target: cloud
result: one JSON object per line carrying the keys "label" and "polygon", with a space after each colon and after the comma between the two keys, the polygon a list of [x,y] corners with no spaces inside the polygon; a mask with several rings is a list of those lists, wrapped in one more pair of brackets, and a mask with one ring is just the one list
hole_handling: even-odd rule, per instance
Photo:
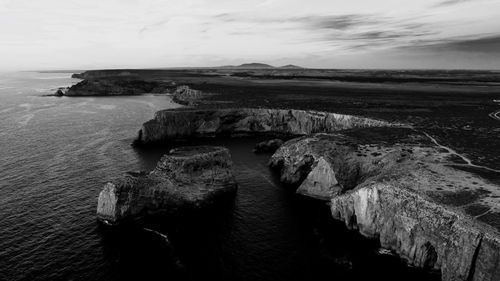
{"label": "cloud", "polygon": [[473,36],[466,36],[446,38],[415,40],[406,45],[396,47],[397,50],[411,51],[433,53],[439,53],[443,54],[448,53],[476,54],[480,54],[499,57],[500,53],[500,34],[490,35],[492,34],[483,34],[485,35]]}
{"label": "cloud", "polygon": [[476,38],[462,39],[455,39],[435,40],[438,42],[430,42],[421,44],[417,47],[424,48],[436,51],[455,51],[469,53],[499,54],[500,54],[500,34],[495,35]]}
{"label": "cloud", "polygon": [[440,31],[433,28],[433,24],[417,22],[413,20],[404,20],[383,16],[352,14],[350,15],[324,17],[326,16],[312,16],[294,19],[293,22],[298,23],[299,26],[295,27],[314,35],[310,38],[306,37],[302,40],[306,41],[309,40],[324,43],[335,48],[337,50],[346,50],[350,51],[376,49],[386,48],[387,49],[402,45],[407,45],[418,38],[425,38],[439,35]]}
{"label": "cloud", "polygon": [[297,22],[301,22],[307,25],[312,28],[317,29],[344,30],[350,29],[356,27],[377,24],[383,22],[383,19],[376,19],[371,16],[362,14],[352,14],[348,15],[344,15],[322,16],[309,16],[305,17],[293,18],[289,19],[290,21]]}
{"label": "cloud", "polygon": [[435,7],[451,6],[454,5],[461,4],[466,2],[470,2],[474,0],[446,0],[436,4]]}
{"label": "cloud", "polygon": [[[293,63],[294,58],[314,57],[311,63],[296,62],[311,66],[320,66],[329,62],[343,62],[339,66],[361,66],[378,61],[377,66],[403,64],[395,60],[391,61],[370,54],[404,52],[409,57],[418,54],[439,54],[446,58],[446,52],[454,52],[456,58],[472,53],[498,61],[498,12],[500,8],[500,1],[490,0],[441,0],[405,1],[404,5],[394,5],[398,0],[363,0],[353,1],[309,0],[306,6],[302,0],[171,0],[167,1],[157,0],[144,1],[134,0],[89,0],[85,1],[69,0],[62,2],[58,0],[0,0],[0,68],[40,68],[44,66],[75,68],[89,64],[94,68],[121,65],[132,67],[147,66],[156,67],[172,65],[202,65],[213,62],[210,58],[218,56],[221,64],[238,63],[240,59],[271,61],[278,57],[283,58],[282,64]],[[372,61],[366,60],[363,56],[371,57]],[[433,65],[435,61],[429,60],[429,65]],[[415,61],[421,61],[419,56]]]}
{"label": "cloud", "polygon": [[166,18],[166,19],[150,24],[146,25],[140,29],[139,34],[142,34],[150,30],[160,27],[164,26],[166,24],[170,21],[170,18]]}

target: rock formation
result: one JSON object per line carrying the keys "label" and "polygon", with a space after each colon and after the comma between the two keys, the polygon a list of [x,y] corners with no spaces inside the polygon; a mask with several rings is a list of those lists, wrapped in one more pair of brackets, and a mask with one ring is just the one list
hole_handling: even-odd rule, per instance
{"label": "rock formation", "polygon": [[83,80],[64,91],[57,91],[56,95],[73,96],[109,96],[132,95],[137,95],[149,93],[163,93],[168,92],[175,88],[175,84],[170,81],[159,81],[153,80],[149,81],[132,77],[128,78],[114,78],[92,79]]}
{"label": "rock formation", "polygon": [[173,93],[173,101],[180,104],[184,105],[191,106],[195,105],[197,101],[206,96],[210,94],[208,94],[198,90],[192,89],[188,86],[182,85],[184,86],[178,86],[174,92]]}
{"label": "rock formation", "polygon": [[186,209],[196,209],[207,206],[225,194],[234,194],[237,186],[231,171],[232,163],[229,152],[226,148],[218,147],[200,146],[202,147],[185,147],[174,149],[162,157],[154,170],[149,173],[133,173],[120,180],[107,183],[99,194],[97,210],[97,218],[111,224],[115,224],[127,219],[136,219],[147,215],[170,214]]}
{"label": "rock formation", "polygon": [[274,153],[283,143],[284,142],[280,139],[272,139],[270,140],[261,142],[255,145],[254,152],[257,153]]}
{"label": "rock formation", "polygon": [[476,175],[465,171],[452,157],[450,153],[432,144],[426,136],[406,129],[369,128],[344,132],[340,134],[321,134],[299,138],[285,143],[271,158],[270,165],[279,171],[283,182],[300,186],[296,192],[318,198],[330,198],[331,210],[334,218],[345,222],[348,228],[356,229],[365,236],[379,240],[382,246],[395,252],[414,266],[441,271],[442,280],[500,280],[500,226],[484,215],[500,215],[500,188]]}
{"label": "rock formation", "polygon": [[58,96],[60,97],[66,95],[67,92],[69,88],[67,87],[62,87],[58,88],[54,95],[54,96]]}
{"label": "rock formation", "polygon": [[362,127],[398,126],[384,121],[348,115],[322,112],[298,110],[264,109],[241,108],[239,109],[212,109],[180,110],[164,110],[156,112],[154,119],[144,123],[138,134],[135,144],[139,145],[168,142],[175,139],[201,136],[218,135],[251,134],[270,134],[303,135],[320,132],[333,132],[346,129]]}
{"label": "rock formation", "polygon": [[320,157],[313,167],[311,167],[311,170],[304,181],[303,180],[296,192],[300,194],[308,196],[319,199],[328,200],[333,197],[333,195],[340,193],[342,190],[342,186],[338,182],[334,171],[332,167],[329,162],[324,159],[326,158]]}

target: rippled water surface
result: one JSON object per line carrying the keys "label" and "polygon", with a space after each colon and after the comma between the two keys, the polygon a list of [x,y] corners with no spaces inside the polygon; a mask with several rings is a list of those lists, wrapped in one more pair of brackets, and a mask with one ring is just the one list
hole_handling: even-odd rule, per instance
{"label": "rippled water surface", "polygon": [[360,237],[329,218],[327,208],[321,204],[300,198],[279,185],[265,165],[270,155],[255,155],[250,151],[257,139],[215,140],[210,142],[230,147],[235,165],[235,174],[240,186],[235,201],[199,214],[186,215],[173,221],[149,222],[141,226],[111,229],[99,225],[95,219],[96,198],[104,182],[120,176],[127,170],[150,170],[167,149],[141,150],[133,149],[130,144],[141,124],[152,117],[156,110],[176,107],[167,96],[151,95],[136,97],[63,98],[43,96],[54,92],[55,88],[78,82],[65,74],[46,74],[27,72],[0,75],[0,280],[140,280],[206,279],[213,278],[232,280],[307,280],[326,277],[337,280],[352,280],[374,278],[417,280],[438,278],[407,267],[394,256],[379,254],[377,245]]}

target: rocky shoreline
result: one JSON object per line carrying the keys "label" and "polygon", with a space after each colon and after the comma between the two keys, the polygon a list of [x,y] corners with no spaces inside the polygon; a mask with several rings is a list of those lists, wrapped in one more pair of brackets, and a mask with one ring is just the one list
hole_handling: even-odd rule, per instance
{"label": "rocky shoreline", "polygon": [[[286,142],[275,152],[269,163],[279,174],[282,182],[297,188],[297,193],[329,202],[333,219],[344,221],[347,227],[358,231],[366,237],[379,240],[382,247],[394,251],[411,265],[441,272],[442,280],[500,280],[500,223],[495,218],[500,217],[500,187],[462,168],[464,164],[457,161],[450,153],[430,141],[427,135],[415,131],[409,126],[375,119],[326,112],[286,109],[244,108],[232,108],[216,109],[202,109],[163,110],[156,113],[153,119],[143,124],[134,143],[138,145],[168,145],[180,139],[213,136],[230,136],[262,134],[295,136],[300,137]],[[119,194],[115,190],[148,190],[149,184],[144,184],[156,176],[154,171],[146,176],[135,177],[118,184],[108,184],[102,192],[103,202],[115,198],[130,197]],[[183,87],[178,93],[177,102],[193,106],[204,94]],[[117,210],[100,203],[101,219],[118,221],[121,215],[107,215]],[[156,202],[157,193],[153,191],[148,198],[152,202]],[[143,213],[142,209],[133,214]],[[173,204],[166,201],[165,206]]]}
{"label": "rocky shoreline", "polygon": [[[297,193],[329,201],[333,218],[343,221],[349,229],[357,230],[366,237],[379,240],[382,247],[393,251],[412,265],[430,270],[440,270],[443,280],[499,280],[500,234],[497,226],[483,223],[474,218],[470,207],[479,205],[489,208],[492,213],[500,206],[498,187],[471,173],[454,168],[455,163],[450,154],[429,142],[425,135],[406,129],[391,129],[407,131],[399,133],[406,136],[395,138],[395,134],[376,128],[371,128],[351,132],[308,136],[286,142],[272,157],[269,164],[280,173],[282,182],[298,185]],[[360,133],[370,137],[365,139],[358,137]]]}
{"label": "rocky shoreline", "polygon": [[402,125],[374,119],[333,113],[311,111],[253,108],[232,108],[227,109],[199,109],[165,110],[156,112],[153,119],[143,124],[134,143],[140,145],[164,144],[180,138],[226,135],[259,134],[304,135],[321,132],[334,132],[347,129],[367,127],[398,127]]}
{"label": "rocky shoreline", "polygon": [[76,84],[66,88],[59,88],[54,94],[54,96],[68,96],[72,97],[85,96],[124,96],[148,94],[154,93],[155,94],[162,94],[169,93],[176,88],[176,84],[172,81],[144,80],[132,77],[124,78],[107,78],[84,79]]}

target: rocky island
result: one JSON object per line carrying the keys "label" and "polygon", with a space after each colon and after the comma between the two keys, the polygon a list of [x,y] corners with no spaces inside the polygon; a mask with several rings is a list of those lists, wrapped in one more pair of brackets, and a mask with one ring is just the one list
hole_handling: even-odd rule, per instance
{"label": "rocky island", "polygon": [[209,205],[225,195],[235,194],[237,186],[231,171],[232,163],[229,151],[224,147],[196,146],[194,147],[183,147],[174,149],[162,157],[155,169],[148,173],[132,173],[123,178],[116,181],[107,183],[99,194],[97,210],[97,218],[109,224],[115,224],[127,220],[139,219],[145,216],[172,214],[183,210],[198,209]]}

